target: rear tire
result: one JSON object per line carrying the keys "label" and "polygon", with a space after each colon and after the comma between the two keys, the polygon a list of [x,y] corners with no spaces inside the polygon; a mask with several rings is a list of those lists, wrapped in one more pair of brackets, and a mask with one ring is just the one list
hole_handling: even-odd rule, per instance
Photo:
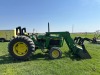
{"label": "rear tire", "polygon": [[20,60],[25,60],[29,58],[32,53],[32,51],[36,50],[35,49],[35,47],[34,43],[29,37],[25,36],[19,36],[11,40],[8,46],[8,51],[11,56],[15,59]]}
{"label": "rear tire", "polygon": [[61,58],[62,54],[61,50],[57,47],[52,47],[49,52],[49,55],[51,59],[57,59]]}

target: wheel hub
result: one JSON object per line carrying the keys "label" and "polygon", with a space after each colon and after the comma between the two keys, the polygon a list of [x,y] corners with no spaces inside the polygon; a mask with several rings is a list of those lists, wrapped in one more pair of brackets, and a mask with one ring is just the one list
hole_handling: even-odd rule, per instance
{"label": "wheel hub", "polygon": [[23,42],[18,42],[14,44],[13,48],[13,52],[18,56],[23,56],[27,53],[28,49],[27,45]]}
{"label": "wheel hub", "polygon": [[52,56],[55,58],[59,57],[59,52],[56,50],[55,49],[52,53]]}

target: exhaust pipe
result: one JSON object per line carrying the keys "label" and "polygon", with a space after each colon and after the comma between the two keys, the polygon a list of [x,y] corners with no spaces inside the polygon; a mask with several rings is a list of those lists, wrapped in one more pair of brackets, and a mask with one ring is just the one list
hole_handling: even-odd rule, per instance
{"label": "exhaust pipe", "polygon": [[49,23],[48,21],[48,32],[50,32],[50,28]]}

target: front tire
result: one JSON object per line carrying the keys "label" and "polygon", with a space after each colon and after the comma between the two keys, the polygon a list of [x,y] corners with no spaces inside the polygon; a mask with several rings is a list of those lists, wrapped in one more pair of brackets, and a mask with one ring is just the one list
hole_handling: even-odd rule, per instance
{"label": "front tire", "polygon": [[29,37],[25,36],[19,36],[11,40],[8,46],[8,51],[11,56],[16,59],[21,60],[25,60],[29,58],[32,53],[32,51],[36,50],[35,49],[35,47],[34,43]]}
{"label": "front tire", "polygon": [[52,47],[49,52],[49,55],[51,59],[57,59],[61,58],[62,54],[61,50],[57,47]]}

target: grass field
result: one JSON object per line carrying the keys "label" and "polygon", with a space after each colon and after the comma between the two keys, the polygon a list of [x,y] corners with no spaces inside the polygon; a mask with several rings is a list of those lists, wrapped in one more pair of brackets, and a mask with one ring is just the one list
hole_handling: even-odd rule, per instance
{"label": "grass field", "polygon": [[[52,60],[48,59],[48,56],[44,54],[39,50],[37,50],[35,54],[32,56],[31,56],[29,61],[14,61],[9,55],[8,50],[7,52],[7,47],[8,43],[7,42],[5,43],[0,43],[0,75],[100,75],[100,45],[98,44],[92,44],[88,42],[85,42],[85,44],[86,48],[92,57],[92,59],[86,59],[82,60],[84,59],[77,60],[77,58],[72,58],[67,55],[68,49],[67,45],[65,43],[64,45],[61,49],[63,53],[62,58],[60,59]],[[81,36],[88,37],[92,38],[93,35],[89,34],[90,35],[86,35],[82,34]],[[70,35],[73,37],[78,35]]]}

